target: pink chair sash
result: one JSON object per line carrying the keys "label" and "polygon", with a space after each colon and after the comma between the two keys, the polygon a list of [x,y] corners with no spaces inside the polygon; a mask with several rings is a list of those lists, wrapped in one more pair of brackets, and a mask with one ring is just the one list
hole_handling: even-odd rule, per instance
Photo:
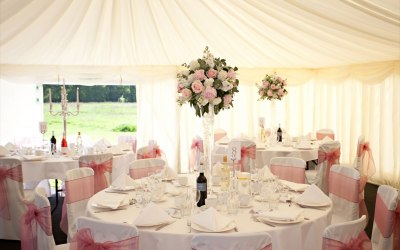
{"label": "pink chair sash", "polygon": [[271,172],[275,175],[276,175],[281,179],[293,182],[300,183],[305,183],[305,168],[295,167],[291,166],[275,165],[271,164],[270,167]]}
{"label": "pink chair sash", "polygon": [[272,250],[272,243],[268,245],[261,249],[259,250]]}
{"label": "pink chair sash", "polygon": [[102,242],[104,243],[95,242],[93,237],[92,232],[89,228],[82,228],[84,229],[79,229],[73,238],[70,244],[70,249],[73,250],[112,250],[116,249],[121,250],[138,250],[139,237],[137,236],[125,239],[126,240],[116,241],[114,242],[110,241]]}
{"label": "pink chair sash", "polygon": [[7,196],[7,189],[6,180],[7,178],[15,181],[22,182],[23,182],[22,168],[21,165],[19,165],[12,168],[10,168],[0,167],[0,215],[3,219],[10,220],[11,218],[9,208],[9,204]]}
{"label": "pink chair sash", "polygon": [[331,172],[329,178],[329,193],[331,193],[346,200],[354,203],[358,203],[359,201],[359,180],[356,180],[347,176],[335,172]]}
{"label": "pink chair sash", "polygon": [[163,166],[151,166],[153,167],[135,168],[131,168],[130,171],[130,175],[132,179],[138,179],[142,178],[147,177],[149,173],[154,172],[158,172],[156,171],[161,170],[165,167]]}
{"label": "pink chair sash", "polygon": [[363,166],[359,166],[363,169],[362,173],[367,176],[370,176],[374,175],[375,171],[376,171],[372,153],[371,149],[369,145],[369,142],[366,142],[363,144],[358,145],[358,149],[357,156],[363,158]]}
{"label": "pink chair sash", "polygon": [[333,141],[334,139],[334,134],[330,133],[317,132],[316,135],[316,139],[318,140],[322,140],[326,137],[328,137],[332,139]]}
{"label": "pink chair sash", "polygon": [[203,140],[199,139],[193,139],[191,146],[191,152],[190,156],[189,163],[190,170],[194,170],[194,168],[196,164],[200,164],[201,163],[197,161],[200,161],[200,154],[204,152],[203,144]]}
{"label": "pink chair sash", "polygon": [[[319,150],[318,153],[318,164],[320,164],[324,162],[325,161],[327,161],[327,167],[325,175],[326,175],[326,180],[329,181],[330,168],[331,168],[333,164],[334,164],[339,160],[340,156],[340,148],[337,148],[337,149],[330,152],[326,152]],[[329,192],[329,188],[328,186],[328,190]]]}
{"label": "pink chair sash", "polygon": [[252,145],[247,147],[242,146],[241,149],[241,160],[239,161],[240,167],[240,171],[244,171],[245,162],[250,158],[252,159],[256,159],[256,145]]}
{"label": "pink chair sash", "polygon": [[372,249],[372,246],[370,240],[366,234],[365,231],[361,231],[357,237],[350,240],[349,242],[345,243],[336,240],[325,238],[323,238],[323,249],[326,250],[368,250]]}
{"label": "pink chair sash", "polygon": [[68,234],[68,227],[67,206],[65,205],[77,202],[83,200],[88,199],[94,195],[94,176],[88,176],[72,180],[66,181],[65,188],[66,188],[65,192],[66,196],[65,196],[63,205],[62,210],[62,215],[60,223],[60,227],[64,233]]}
{"label": "pink chair sash", "polygon": [[152,149],[152,151],[149,147],[150,150],[147,152],[142,153],[137,155],[137,159],[143,159],[156,158],[160,158],[161,156],[162,151],[160,150],[158,146],[157,146]]}
{"label": "pink chair sash", "polygon": [[49,206],[41,208],[37,208],[34,204],[26,204],[28,208],[27,212],[22,215],[21,220],[21,227],[20,225],[21,233],[21,250],[37,250],[37,231],[36,222],[43,230],[47,236],[52,236],[52,228],[50,207]]}
{"label": "pink chair sash", "polygon": [[219,133],[214,133],[214,142],[216,142],[226,136],[228,134],[225,132],[221,132]]}
{"label": "pink chair sash", "polygon": [[386,206],[384,202],[379,193],[378,192],[376,199],[375,212],[374,219],[375,223],[379,229],[379,230],[384,238],[390,238],[393,234],[393,243],[394,249],[400,249],[400,204],[399,202],[395,210],[389,210]]}
{"label": "pink chair sash", "polygon": [[83,162],[79,162],[79,166],[82,167],[89,167],[93,169],[94,171],[94,192],[96,193],[108,187],[107,179],[104,173],[107,172],[111,173],[112,171],[112,159],[110,159],[103,162],[99,163],[92,161],[88,163]]}

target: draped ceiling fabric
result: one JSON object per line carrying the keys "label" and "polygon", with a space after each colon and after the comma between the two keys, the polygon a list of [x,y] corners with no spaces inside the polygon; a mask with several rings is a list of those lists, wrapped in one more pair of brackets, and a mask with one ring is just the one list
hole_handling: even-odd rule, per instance
{"label": "draped ceiling fabric", "polygon": [[[375,148],[375,159],[380,170],[377,174],[378,178],[389,178],[400,184],[399,86],[400,68],[400,1],[394,0],[285,0],[205,0],[201,1],[177,0],[0,0],[0,80],[12,83],[36,84],[56,81],[58,76],[79,84],[120,83],[121,77],[124,84],[137,83],[138,91],[149,95],[163,83],[162,89],[168,93],[175,88],[174,77],[181,64],[200,57],[205,46],[209,46],[215,56],[227,59],[228,64],[238,66],[241,92],[235,100],[237,104],[234,109],[220,115],[229,122],[230,135],[235,131],[254,134],[257,117],[270,108],[267,103],[256,102],[255,85],[266,73],[276,72],[289,79],[289,94],[280,107],[282,123],[294,133],[304,133],[325,126],[335,129],[346,151],[341,155],[347,163],[353,159],[357,136],[362,133],[373,139]],[[171,98],[161,95],[151,100],[144,96],[138,97],[138,118],[153,124],[145,130],[139,127],[143,141],[159,135],[154,124],[160,122],[172,127],[179,120],[178,132],[170,130],[163,140],[170,143],[170,151],[178,150],[178,154],[172,162],[185,170],[187,144],[196,131],[186,120],[194,118],[191,110],[186,107],[178,110],[176,103],[169,103]],[[255,108],[246,114],[252,125],[241,124],[237,114]],[[294,119],[293,110],[303,113],[314,111],[314,115],[304,115]],[[162,101],[167,112],[154,112]],[[336,120],[328,117],[327,111],[336,116]],[[171,116],[159,118],[166,113]],[[306,108],[315,105],[312,111]],[[9,110],[3,106],[0,111]],[[391,121],[391,125],[386,124],[387,119]]]}

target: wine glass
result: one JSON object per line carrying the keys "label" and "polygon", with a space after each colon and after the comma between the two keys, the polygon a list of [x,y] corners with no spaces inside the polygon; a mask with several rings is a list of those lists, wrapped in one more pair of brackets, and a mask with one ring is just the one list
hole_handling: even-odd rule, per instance
{"label": "wine glass", "polygon": [[39,122],[39,130],[42,135],[42,146],[44,150],[44,142],[45,144],[44,136],[47,131],[47,122],[41,121],[43,122]]}

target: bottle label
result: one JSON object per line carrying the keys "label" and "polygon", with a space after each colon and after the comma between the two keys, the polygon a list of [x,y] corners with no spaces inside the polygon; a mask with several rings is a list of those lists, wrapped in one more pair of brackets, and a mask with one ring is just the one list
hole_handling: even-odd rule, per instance
{"label": "bottle label", "polygon": [[205,183],[197,183],[197,190],[202,191],[207,191],[207,184]]}

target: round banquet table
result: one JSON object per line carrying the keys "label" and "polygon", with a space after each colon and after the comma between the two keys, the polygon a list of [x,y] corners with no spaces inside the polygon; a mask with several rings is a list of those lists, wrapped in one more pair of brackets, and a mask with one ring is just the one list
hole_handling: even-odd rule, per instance
{"label": "round banquet table", "polygon": [[[240,208],[238,215],[228,215],[225,211],[221,214],[232,217],[236,222],[238,233],[244,233],[266,231],[272,236],[273,249],[302,249],[306,250],[321,249],[322,245],[322,238],[323,230],[330,224],[331,218],[331,206],[320,208],[304,208],[303,216],[308,219],[294,224],[280,224],[273,227],[264,223],[253,220],[250,213],[251,209],[266,209],[269,203],[258,202],[252,199],[250,208]],[[168,225],[156,231],[157,226],[147,227],[138,227],[139,231],[139,249],[143,250],[148,249],[161,249],[165,250],[186,249],[191,249],[190,245],[192,236],[200,232],[193,229],[189,232],[187,224],[187,217],[177,219],[174,223]],[[123,195],[130,199],[135,197],[135,190],[128,191],[124,194],[118,193],[109,193],[104,190],[94,195],[88,202],[86,213],[87,217],[96,218],[103,221],[121,223],[128,223],[132,224],[142,209],[135,205],[129,205],[127,209],[98,212],[100,209],[93,205],[97,201],[102,200],[119,195]],[[162,202],[155,203],[161,208],[167,210],[174,207],[174,197],[170,194],[166,194],[166,199]],[[176,184],[168,183],[167,190],[172,187],[180,189]],[[289,206],[288,203],[279,203],[279,207]],[[225,233],[236,233],[233,229]],[[181,189],[185,192],[187,187]],[[298,206],[293,203],[292,206]]]}
{"label": "round banquet table", "polygon": [[[275,157],[294,157],[302,159],[307,162],[318,159],[318,144],[311,145],[311,148],[295,148],[297,147],[279,145],[269,146],[265,144],[257,144],[256,149],[256,165],[259,169],[265,166],[265,165],[269,165],[271,159]],[[215,152],[218,154],[227,154],[228,143],[218,143],[218,141],[215,145]]]}

